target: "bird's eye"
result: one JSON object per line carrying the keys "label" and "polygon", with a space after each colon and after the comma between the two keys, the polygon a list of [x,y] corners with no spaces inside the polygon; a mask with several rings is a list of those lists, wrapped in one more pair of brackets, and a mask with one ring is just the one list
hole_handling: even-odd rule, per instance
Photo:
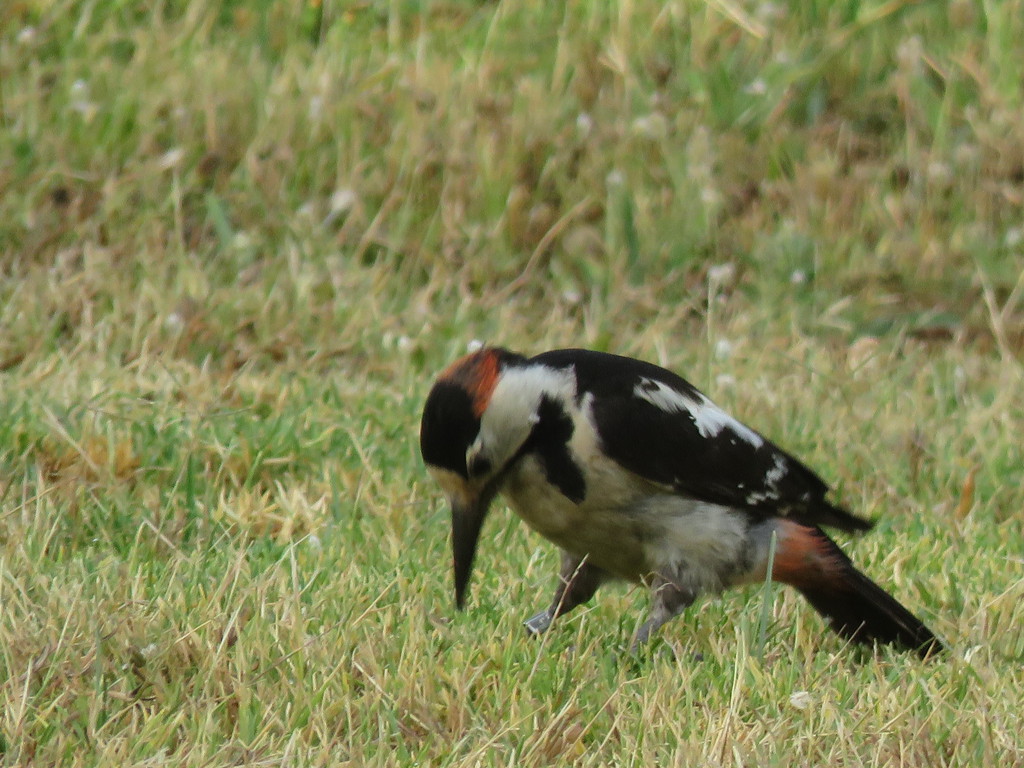
{"label": "bird's eye", "polygon": [[472,458],[469,462],[467,468],[468,475],[471,477],[478,477],[489,472],[491,468],[491,463],[489,459],[479,455]]}

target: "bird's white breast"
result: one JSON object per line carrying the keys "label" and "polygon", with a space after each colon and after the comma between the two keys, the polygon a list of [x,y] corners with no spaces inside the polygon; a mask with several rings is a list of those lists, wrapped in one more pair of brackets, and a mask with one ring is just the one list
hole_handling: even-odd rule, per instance
{"label": "bird's white breast", "polygon": [[585,397],[573,417],[575,429],[569,447],[571,458],[583,472],[586,485],[585,499],[577,505],[549,481],[539,458],[527,455],[511,470],[502,491],[513,509],[530,527],[565,550],[629,581],[643,581],[656,572],[677,574],[703,589],[717,590],[743,554],[747,524],[742,514],[724,507],[682,497],[623,468],[600,451],[598,435],[590,417],[590,403]]}

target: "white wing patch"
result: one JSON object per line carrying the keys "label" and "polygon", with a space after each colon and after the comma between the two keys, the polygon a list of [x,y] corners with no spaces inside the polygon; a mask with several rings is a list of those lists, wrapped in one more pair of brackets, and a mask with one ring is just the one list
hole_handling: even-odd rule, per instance
{"label": "white wing patch", "polygon": [[756,448],[762,447],[764,439],[751,429],[735,419],[699,392],[694,397],[684,394],[665,383],[643,376],[632,391],[635,396],[648,402],[668,413],[687,413],[692,417],[700,435],[705,438],[714,438],[726,429]]}
{"label": "white wing patch", "polygon": [[767,471],[764,477],[766,491],[754,491],[747,495],[746,504],[755,505],[767,501],[777,501],[779,497],[778,484],[780,480],[784,477],[787,471],[783,457],[777,454],[774,458],[773,467]]}
{"label": "white wing patch", "polygon": [[773,467],[766,473],[765,478],[766,483],[769,487],[776,488],[778,483],[784,476],[786,472],[785,464],[781,455],[775,455],[774,460]]}

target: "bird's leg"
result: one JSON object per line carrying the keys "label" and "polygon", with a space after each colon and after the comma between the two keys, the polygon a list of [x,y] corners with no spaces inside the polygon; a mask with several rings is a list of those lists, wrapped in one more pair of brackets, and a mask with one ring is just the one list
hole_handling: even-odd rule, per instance
{"label": "bird's leg", "polygon": [[604,571],[580,558],[563,551],[562,554],[558,585],[549,608],[527,619],[523,624],[530,634],[539,635],[549,628],[554,619],[570,611],[591,599],[600,585],[608,578]]}
{"label": "bird's leg", "polygon": [[631,647],[632,652],[636,652],[640,646],[647,642],[651,634],[666,622],[680,613],[693,603],[696,597],[696,592],[692,589],[680,586],[678,578],[674,580],[660,575],[656,575],[651,579],[652,606],[649,618],[638,630]]}

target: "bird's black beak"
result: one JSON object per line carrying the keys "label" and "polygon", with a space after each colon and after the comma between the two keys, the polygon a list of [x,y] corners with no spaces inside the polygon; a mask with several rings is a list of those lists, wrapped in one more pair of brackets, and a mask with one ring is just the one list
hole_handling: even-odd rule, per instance
{"label": "bird's black beak", "polygon": [[460,610],[464,609],[466,594],[472,571],[473,563],[481,529],[494,493],[486,488],[480,496],[466,500],[457,500],[452,502],[452,543],[456,607]]}

